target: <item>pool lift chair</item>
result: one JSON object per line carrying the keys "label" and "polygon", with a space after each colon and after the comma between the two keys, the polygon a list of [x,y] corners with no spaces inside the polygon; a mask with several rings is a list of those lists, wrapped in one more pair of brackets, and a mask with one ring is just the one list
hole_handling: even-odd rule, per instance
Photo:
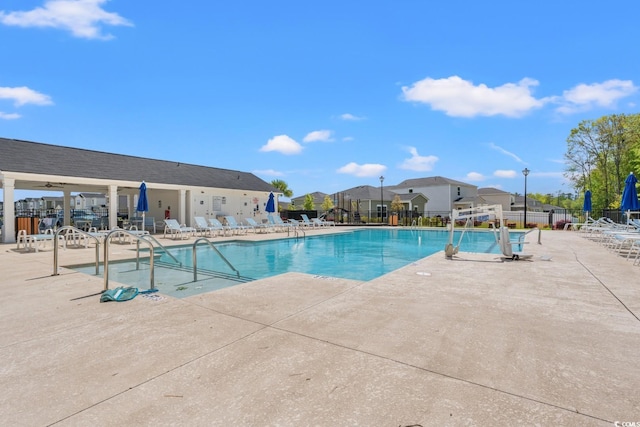
{"label": "pool lift chair", "polygon": [[[448,242],[445,246],[445,254],[446,258],[451,258],[459,252],[460,245],[465,233],[468,229],[473,228],[474,220],[479,219],[488,220],[492,217],[500,226],[503,222],[501,205],[487,205],[473,208],[461,209],[455,209],[452,211],[450,224],[448,224],[450,233]],[[456,246],[453,244],[455,228],[455,223],[461,219],[466,219],[466,222]],[[496,240],[498,239],[496,235]]]}
{"label": "pool lift chair", "polygon": [[[451,222],[449,225],[450,234],[448,242],[445,247],[445,256],[450,259],[459,252],[460,245],[465,233],[468,229],[473,228],[473,220],[476,219],[490,220],[492,216],[494,221],[489,223],[493,230],[496,241],[500,248],[504,259],[519,260],[530,259],[533,255],[518,251],[513,250],[514,245],[520,246],[526,243],[524,239],[528,233],[538,229],[538,244],[541,244],[541,231],[537,228],[533,228],[524,233],[520,234],[517,241],[511,241],[509,229],[504,223],[501,205],[487,205],[471,208],[458,210],[454,209],[451,216]],[[457,246],[453,245],[454,230],[456,221],[461,219],[467,219],[465,226],[461,233]]]}

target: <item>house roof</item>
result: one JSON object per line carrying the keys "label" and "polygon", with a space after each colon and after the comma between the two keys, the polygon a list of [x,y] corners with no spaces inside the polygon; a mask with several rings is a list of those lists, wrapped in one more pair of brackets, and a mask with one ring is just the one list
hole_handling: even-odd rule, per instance
{"label": "house roof", "polygon": [[414,200],[418,198],[422,198],[426,200],[426,201],[430,200],[424,194],[417,192],[419,193],[411,193],[397,194],[401,201],[404,202],[409,202]]}
{"label": "house roof", "polygon": [[[341,196],[342,195],[348,196],[352,200],[360,199],[363,200],[380,200],[381,193],[380,191],[380,187],[375,187],[368,185],[363,185],[350,188],[339,192]],[[382,187],[382,194],[384,199],[388,201],[392,200],[396,193],[390,190],[385,187]],[[333,193],[335,194],[330,195],[333,199],[337,193]]]}
{"label": "house roof", "polygon": [[292,197],[291,200],[303,200],[305,199],[307,195],[311,195],[314,201],[318,201],[322,202],[327,194],[322,192],[316,191],[317,192],[309,193],[296,197]]}
{"label": "house roof", "polygon": [[440,176],[435,176],[433,177],[417,178],[405,180],[395,186],[390,188],[394,188],[419,187],[437,186],[444,185],[469,186],[473,186],[473,185],[459,181]]}
{"label": "house roof", "polygon": [[495,194],[511,194],[507,192],[502,190],[491,187],[485,187],[483,188],[478,188],[477,193],[478,191],[478,195]]}
{"label": "house roof", "polygon": [[145,181],[163,184],[260,191],[278,191],[269,184],[251,173],[190,164],[168,160],[158,160],[47,144],[6,138],[0,138],[0,171],[58,176],[63,180],[65,176],[141,182]]}
{"label": "house roof", "polygon": [[473,204],[477,206],[485,204],[485,205],[490,203],[485,199],[480,196],[476,196],[474,197],[470,196],[468,197],[462,197],[454,201],[454,204],[458,205],[459,204],[469,204],[469,203]]}

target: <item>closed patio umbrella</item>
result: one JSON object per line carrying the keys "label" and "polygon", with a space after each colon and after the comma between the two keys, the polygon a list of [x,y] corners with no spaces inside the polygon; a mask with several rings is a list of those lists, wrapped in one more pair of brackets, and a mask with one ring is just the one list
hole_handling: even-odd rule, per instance
{"label": "closed patio umbrella", "polygon": [[585,213],[587,221],[589,219],[589,215],[592,211],[592,207],[591,192],[592,191],[588,190],[585,193],[584,197],[583,210]]}
{"label": "closed patio umbrella", "polygon": [[270,193],[268,201],[266,205],[265,209],[267,213],[273,213],[276,211],[275,206],[274,194],[272,193]]}
{"label": "closed patio umbrella", "polygon": [[145,223],[145,214],[149,209],[148,205],[147,190],[144,180],[139,187],[139,195],[136,210],[138,212],[142,212],[142,223],[141,227],[144,231]]}
{"label": "closed patio umbrella", "polygon": [[621,210],[627,212],[627,224],[630,220],[630,212],[640,210],[640,202],[638,201],[638,197],[636,187],[637,179],[632,171],[625,181],[625,185],[622,196],[621,205]]}

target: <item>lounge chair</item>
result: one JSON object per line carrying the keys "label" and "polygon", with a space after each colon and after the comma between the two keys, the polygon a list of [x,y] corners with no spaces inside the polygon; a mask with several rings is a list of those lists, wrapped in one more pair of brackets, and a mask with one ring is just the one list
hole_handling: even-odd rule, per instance
{"label": "lounge chair", "polygon": [[231,232],[230,228],[222,224],[218,219],[212,218],[208,218],[208,221],[209,225],[219,232],[222,234],[220,235],[226,236],[228,230]]}
{"label": "lounge chair", "polygon": [[146,230],[150,231],[152,230],[154,234],[158,232],[157,231],[155,217],[144,216],[146,217],[132,217],[130,220],[130,224],[136,226],[138,230]]}
{"label": "lounge chair", "polygon": [[335,226],[335,222],[334,221],[330,221],[324,220],[317,218],[312,218],[311,220],[315,225],[324,227],[329,226]]}
{"label": "lounge chair", "polygon": [[218,233],[223,234],[224,230],[223,230],[222,226],[218,227],[213,225],[209,225],[204,217],[193,217],[196,224],[195,228],[197,233],[203,236],[215,237]]}
{"label": "lounge chair", "polygon": [[294,226],[293,224],[288,222],[284,222],[280,216],[278,215],[268,215],[268,219],[269,223],[273,226],[275,230],[283,231],[289,229],[293,228]]}
{"label": "lounge chair", "polygon": [[[35,252],[38,252],[40,247],[44,249],[46,242],[50,241],[54,243],[55,237],[55,232],[51,229],[47,229],[43,234],[27,234],[25,230],[19,230],[16,241],[18,250],[22,248],[29,250],[34,249]],[[64,236],[60,235],[58,236],[58,240],[66,249],[66,241]]]}
{"label": "lounge chair", "polygon": [[288,219],[288,221],[292,226],[292,228],[297,229],[302,227],[302,226],[301,222],[295,219]]}
{"label": "lounge chair", "polygon": [[249,227],[240,224],[236,221],[235,217],[228,215],[230,216],[225,216],[226,224],[232,232],[232,233],[239,234],[246,234],[249,228]]}
{"label": "lounge chair", "polygon": [[167,235],[171,236],[174,238],[179,237],[185,239],[196,235],[196,229],[188,226],[179,224],[177,220],[173,219],[165,219],[164,221],[165,225],[164,234],[165,239]]}
{"label": "lounge chair", "polygon": [[253,218],[245,218],[245,220],[249,226],[254,232],[255,233],[266,233],[270,231],[272,231],[272,227],[270,225],[261,223],[257,223]]}
{"label": "lounge chair", "polygon": [[306,214],[301,214],[302,224],[304,226],[310,228],[317,227],[320,225],[319,224],[312,222]]}
{"label": "lounge chair", "polygon": [[509,228],[504,226],[500,227],[499,243],[501,251],[505,258],[513,260],[522,260],[531,258],[533,255],[529,254],[519,251],[513,251],[513,245],[521,245],[526,242],[520,241],[510,241],[510,235]]}

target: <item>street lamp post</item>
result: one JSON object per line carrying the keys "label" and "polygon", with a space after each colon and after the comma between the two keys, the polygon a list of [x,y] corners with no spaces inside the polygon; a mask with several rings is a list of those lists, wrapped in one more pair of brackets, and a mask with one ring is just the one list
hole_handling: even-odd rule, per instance
{"label": "street lamp post", "polygon": [[527,177],[530,171],[526,167],[522,172],[524,176],[525,179],[524,184],[524,228],[528,227],[527,226]]}
{"label": "street lamp post", "polygon": [[382,223],[383,217],[383,209],[384,205],[383,198],[383,186],[384,176],[381,176],[379,177],[380,181],[380,185],[381,199],[380,218],[380,223]]}

